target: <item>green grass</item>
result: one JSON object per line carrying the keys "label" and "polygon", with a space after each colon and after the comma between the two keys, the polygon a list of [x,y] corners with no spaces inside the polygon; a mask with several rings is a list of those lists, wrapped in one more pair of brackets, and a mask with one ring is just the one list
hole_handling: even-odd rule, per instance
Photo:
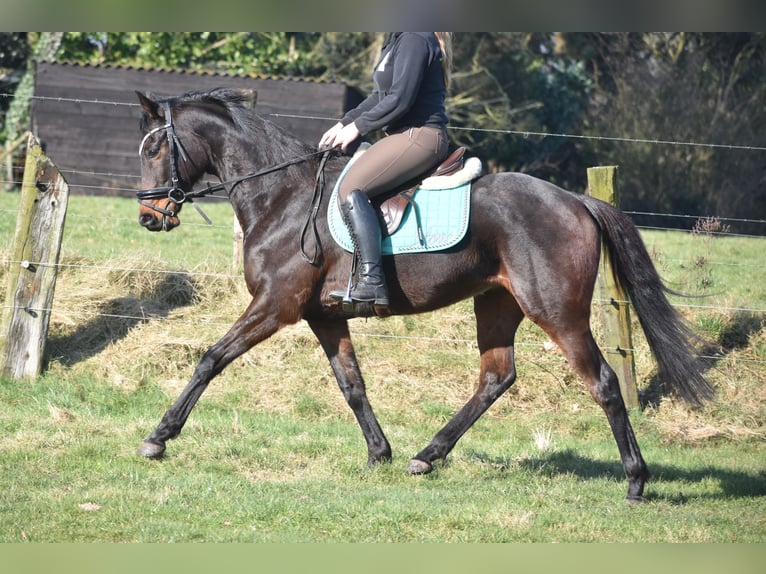
{"label": "green grass", "polygon": [[[228,202],[220,200],[209,200],[200,204],[213,221],[213,226],[205,224],[192,207],[186,207],[182,214],[184,224],[173,232],[176,241],[170,242],[159,240],[160,236],[147,232],[137,224],[138,206],[134,198],[112,198],[72,195],[69,200],[61,252],[62,263],[118,261],[132,262],[149,259],[166,269],[174,267],[188,269],[203,265],[229,269],[232,262],[231,232],[234,212]],[[15,192],[0,192],[0,250],[7,252],[13,238],[16,222],[16,211],[19,195]]]}
{"label": "green grass", "polygon": [[[211,384],[162,462],[138,458],[134,451],[184,385],[201,354],[225,332],[249,300],[241,279],[232,270],[231,209],[225,202],[204,207],[217,226],[204,226],[194,211],[186,208],[182,226],[170,234],[151,234],[137,226],[135,200],[71,197],[49,339],[50,362],[44,376],[27,382],[0,381],[0,542],[172,541],[431,542],[762,542],[766,541],[766,368],[766,271],[762,265],[763,240],[731,237],[702,238],[676,232],[644,232],[660,270],[674,288],[706,298],[680,301],[683,313],[724,351],[708,373],[720,396],[700,410],[667,399],[632,414],[633,426],[654,479],[646,486],[646,505],[625,504],[627,486],[606,420],[557,351],[544,351],[545,336],[529,323],[518,336],[518,382],[461,440],[451,455],[428,476],[410,477],[403,470],[410,456],[420,450],[469,396],[479,370],[470,301],[426,316],[354,321],[352,327],[371,402],[394,449],[394,463],[367,469],[364,440],[332,377],[324,355],[305,324],[285,330],[236,361]],[[0,194],[0,252],[7,253],[15,226],[15,194]],[[654,366],[646,353],[637,353],[637,369],[642,388],[651,386]]]}
{"label": "green grass", "polygon": [[244,409],[233,399],[202,401],[180,439],[170,443],[167,458],[156,462],[135,457],[134,451],[156,414],[158,389],[149,386],[125,393],[93,380],[67,386],[49,376],[27,384],[3,381],[0,392],[3,405],[0,475],[2,542],[121,541],[207,542],[286,541],[502,542],[579,541],[763,542],[766,514],[762,444],[741,442],[698,446],[663,445],[651,421],[638,414],[634,419],[656,478],[647,488],[648,503],[636,506],[623,502],[626,487],[613,443],[603,423],[588,435],[574,437],[553,428],[551,449],[539,450],[531,435],[537,418],[481,420],[431,476],[411,477],[402,472],[408,455],[435,430],[432,423],[387,426],[397,452],[393,464],[364,469],[364,444],[355,423],[308,416],[275,416]]}

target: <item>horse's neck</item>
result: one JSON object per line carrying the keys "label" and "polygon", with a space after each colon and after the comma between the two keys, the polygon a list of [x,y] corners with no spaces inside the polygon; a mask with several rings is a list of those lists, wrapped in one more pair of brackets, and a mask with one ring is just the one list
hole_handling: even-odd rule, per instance
{"label": "horse's neck", "polygon": [[[255,177],[237,185],[231,190],[230,200],[244,229],[266,223],[285,220],[296,221],[301,219],[300,215],[305,213],[312,199],[317,178],[317,162],[314,158],[301,161],[270,174]],[[288,133],[266,119],[256,116],[256,133],[248,134],[239,133],[233,138],[219,146],[219,150],[227,150],[218,154],[221,159],[217,169],[221,181],[230,181],[250,173],[257,173],[287,162],[305,157],[312,151]],[[335,158],[328,162],[324,174],[324,180],[328,196],[347,160]]]}
{"label": "horse's neck", "polygon": [[[249,178],[230,187],[230,200],[241,226],[245,231],[256,226],[261,228],[273,222],[297,219],[293,217],[284,218],[283,213],[302,214],[306,205],[311,199],[315,176],[312,170],[313,162],[301,162],[294,165],[284,167],[273,172]],[[221,180],[231,181],[248,174],[256,174],[301,156],[289,157],[260,157],[256,154],[251,154],[248,163],[236,161],[221,168]],[[244,150],[240,157],[246,156]]]}

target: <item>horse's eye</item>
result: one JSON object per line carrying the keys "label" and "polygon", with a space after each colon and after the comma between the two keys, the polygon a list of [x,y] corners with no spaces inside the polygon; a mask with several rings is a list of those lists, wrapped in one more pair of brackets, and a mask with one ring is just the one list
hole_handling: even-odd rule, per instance
{"label": "horse's eye", "polygon": [[154,146],[149,148],[148,148],[146,152],[146,156],[149,158],[153,158],[157,156],[159,153],[159,146]]}

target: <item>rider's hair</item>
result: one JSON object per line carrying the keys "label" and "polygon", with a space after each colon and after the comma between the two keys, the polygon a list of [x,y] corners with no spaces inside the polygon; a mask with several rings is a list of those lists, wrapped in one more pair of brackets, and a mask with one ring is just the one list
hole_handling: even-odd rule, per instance
{"label": "rider's hair", "polygon": [[452,32],[434,32],[435,35],[439,43],[442,53],[442,68],[445,87],[449,88],[451,81],[452,57]]}

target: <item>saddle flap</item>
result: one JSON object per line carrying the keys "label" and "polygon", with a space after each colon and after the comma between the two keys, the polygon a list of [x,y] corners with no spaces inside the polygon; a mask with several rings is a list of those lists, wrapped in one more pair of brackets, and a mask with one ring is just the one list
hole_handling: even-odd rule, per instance
{"label": "saddle flap", "polygon": [[392,235],[400,226],[406,209],[412,201],[418,186],[423,180],[429,177],[450,175],[462,170],[464,163],[465,147],[460,146],[431,172],[419,177],[414,185],[406,184],[403,191],[394,192],[393,195],[382,195],[378,201],[372,201],[378,209],[382,224],[383,235]]}
{"label": "saddle flap", "polygon": [[381,226],[384,236],[393,234],[400,226],[407,208],[414,196],[416,188],[414,187],[407,190],[385,198],[380,203],[372,202],[377,206],[379,215],[381,219]]}
{"label": "saddle flap", "polygon": [[464,164],[464,159],[466,148],[462,146],[458,148],[443,161],[434,171],[430,176],[441,176],[453,174],[463,168]]}

